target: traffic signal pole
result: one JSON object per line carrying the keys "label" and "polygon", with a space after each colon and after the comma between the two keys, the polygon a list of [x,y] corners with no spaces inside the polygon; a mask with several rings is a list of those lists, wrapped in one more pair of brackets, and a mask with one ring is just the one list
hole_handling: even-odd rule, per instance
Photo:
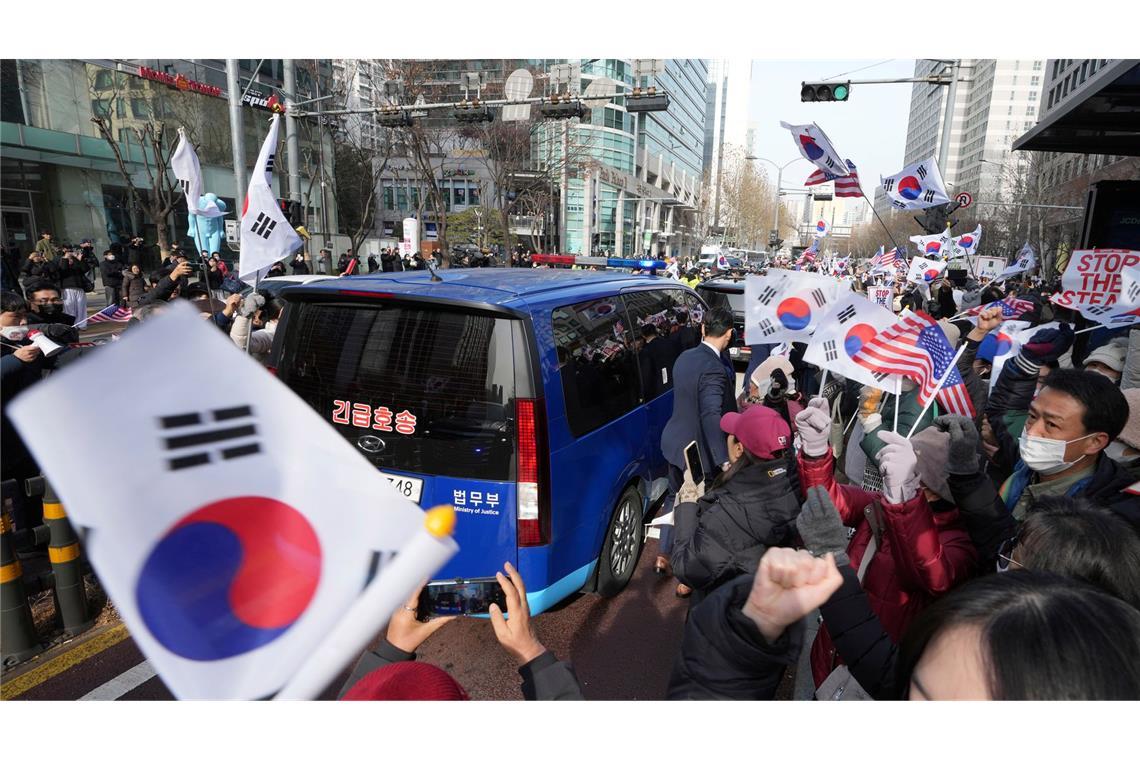
{"label": "traffic signal pole", "polygon": [[960,59],[954,59],[951,64],[951,75],[947,97],[943,128],[939,150],[938,165],[944,176],[948,169],[946,165],[948,158],[949,148],[958,80],[960,63]]}

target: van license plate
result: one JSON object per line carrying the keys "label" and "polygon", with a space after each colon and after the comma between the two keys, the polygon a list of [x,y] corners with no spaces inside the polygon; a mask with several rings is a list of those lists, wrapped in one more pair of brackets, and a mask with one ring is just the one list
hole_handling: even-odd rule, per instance
{"label": "van license plate", "polygon": [[422,479],[400,475],[395,475],[384,473],[388,479],[402,495],[419,505],[421,498],[423,483]]}

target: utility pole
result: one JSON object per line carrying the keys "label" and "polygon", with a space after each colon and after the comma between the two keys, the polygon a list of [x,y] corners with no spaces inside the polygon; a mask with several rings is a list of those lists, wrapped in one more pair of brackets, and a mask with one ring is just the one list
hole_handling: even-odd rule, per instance
{"label": "utility pole", "polygon": [[939,149],[938,166],[945,179],[950,169],[947,165],[953,118],[960,64],[960,59],[954,59],[951,64],[951,75],[947,97],[943,128]]}
{"label": "utility pole", "polygon": [[561,253],[567,253],[567,225],[566,221],[568,188],[569,184],[569,160],[568,156],[569,144],[569,127],[568,120],[562,120],[562,160],[560,190],[560,211],[558,228],[559,234],[558,244]]}
{"label": "utility pole", "polygon": [[302,199],[300,187],[299,144],[296,117],[292,110],[296,99],[296,88],[295,63],[293,59],[283,59],[284,72],[283,81],[286,97],[286,130],[287,166],[289,181],[289,199],[299,203]]}
{"label": "utility pole", "polygon": [[245,208],[245,197],[247,186],[246,167],[244,145],[244,133],[242,119],[238,71],[238,59],[226,59],[226,69],[230,124],[232,158],[235,183],[235,197],[237,202],[239,219]]}

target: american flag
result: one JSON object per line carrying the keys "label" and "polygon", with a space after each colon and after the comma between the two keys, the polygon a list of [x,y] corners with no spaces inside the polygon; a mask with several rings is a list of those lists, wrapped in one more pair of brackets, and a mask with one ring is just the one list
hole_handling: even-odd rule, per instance
{"label": "american flag", "polygon": [[848,159],[846,164],[850,172],[848,176],[841,177],[829,172],[819,169],[812,173],[805,181],[806,186],[818,185],[826,182],[833,181],[835,190],[834,195],[840,197],[860,197],[864,195],[861,189],[855,165]]}
{"label": "american flag", "polygon": [[112,304],[87,319],[88,323],[114,322],[128,322],[133,316],[132,309]]}
{"label": "american flag", "polygon": [[960,373],[952,364],[956,351],[949,343],[943,331],[932,317],[922,312],[914,312],[900,319],[898,323],[879,332],[852,357],[855,362],[873,372],[905,375],[918,383],[918,401],[926,406],[944,374],[949,370],[949,375],[936,397],[945,412],[975,417],[975,410]]}
{"label": "american flag", "polygon": [[816,253],[818,250],[818,239],[812,241],[812,243],[810,247],[804,251],[797,263],[798,265],[802,266],[809,263],[814,263],[816,260]]}
{"label": "american flag", "polygon": [[983,311],[995,307],[1001,307],[1003,320],[1015,319],[1025,313],[1034,309],[1035,304],[1027,300],[1020,299],[1013,295],[1009,295],[1005,299],[977,306],[964,312],[963,316],[977,317]]}

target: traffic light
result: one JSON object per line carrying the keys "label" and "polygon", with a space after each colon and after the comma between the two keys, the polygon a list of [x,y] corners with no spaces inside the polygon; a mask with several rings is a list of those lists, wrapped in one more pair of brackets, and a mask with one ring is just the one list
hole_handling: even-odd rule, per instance
{"label": "traffic light", "polygon": [[938,234],[945,231],[949,222],[951,228],[957,223],[956,219],[950,218],[950,213],[958,208],[956,203],[952,204],[948,203],[928,208],[924,214],[914,216],[916,223],[928,234]]}
{"label": "traffic light", "polygon": [[550,119],[566,119],[576,117],[582,118],[585,114],[585,107],[580,101],[574,100],[563,100],[540,103],[539,110],[543,116]]}
{"label": "traffic light", "polygon": [[412,122],[411,114],[407,111],[401,110],[397,107],[388,107],[380,110],[377,114],[377,125],[384,127],[403,127],[410,126]]}
{"label": "traffic light", "polygon": [[668,109],[670,102],[667,94],[663,92],[658,93],[656,87],[636,88],[625,98],[625,107],[627,112],[633,113],[659,111],[664,111]]}
{"label": "traffic light", "polygon": [[847,101],[850,93],[850,81],[846,82],[801,82],[801,102],[837,102]]}
{"label": "traffic light", "polygon": [[278,205],[283,215],[291,226],[295,227],[303,223],[301,202],[284,199],[278,199]]}
{"label": "traffic light", "polygon": [[456,120],[461,123],[471,123],[490,122],[494,120],[494,116],[492,112],[488,107],[475,105],[469,102],[465,102],[458,105],[455,109],[453,115]]}

